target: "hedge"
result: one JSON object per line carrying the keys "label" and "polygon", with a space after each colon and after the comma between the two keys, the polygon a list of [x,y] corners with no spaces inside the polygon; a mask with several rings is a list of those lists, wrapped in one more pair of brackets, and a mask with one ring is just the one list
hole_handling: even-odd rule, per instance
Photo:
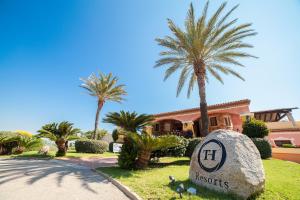
{"label": "hedge", "polygon": [[266,159],[272,157],[272,149],[271,145],[268,140],[261,138],[251,138],[251,139],[256,146],[260,154],[262,159]]}
{"label": "hedge", "polygon": [[265,123],[262,121],[254,119],[249,120],[251,121],[245,121],[243,124],[243,134],[244,134],[251,138],[263,138],[269,134],[269,131]]}
{"label": "hedge", "polygon": [[204,138],[192,138],[194,139],[189,139],[188,144],[186,150],[185,156],[189,157],[191,158],[194,151],[196,147],[199,143],[203,141]]}
{"label": "hedge", "polygon": [[75,143],[75,146],[76,152],[81,153],[101,153],[99,154],[106,152],[108,149],[108,143],[104,141],[98,140],[94,140],[85,139],[81,140],[77,140]]}

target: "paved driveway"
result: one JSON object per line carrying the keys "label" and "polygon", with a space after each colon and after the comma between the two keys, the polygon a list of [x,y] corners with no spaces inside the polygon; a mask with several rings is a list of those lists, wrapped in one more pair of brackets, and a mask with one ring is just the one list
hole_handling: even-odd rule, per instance
{"label": "paved driveway", "polygon": [[0,200],[64,200],[68,199],[77,200],[128,200],[128,198],[112,184],[100,175],[90,170],[89,168],[57,160],[30,160],[8,159],[0,159]]}

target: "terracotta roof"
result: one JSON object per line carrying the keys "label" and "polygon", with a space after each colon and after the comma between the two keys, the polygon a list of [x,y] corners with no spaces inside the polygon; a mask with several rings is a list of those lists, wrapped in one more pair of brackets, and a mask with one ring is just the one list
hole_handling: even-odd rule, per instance
{"label": "terracotta roof", "polygon": [[[241,100],[235,101],[223,103],[211,105],[208,106],[208,110],[212,110],[217,109],[231,107],[241,105],[247,104],[248,105],[250,104],[250,100],[248,99],[245,99]],[[166,112],[162,113],[154,114],[155,117],[162,117],[166,115],[177,114],[186,113],[190,112],[197,111],[201,108],[199,107],[195,107],[197,108],[186,109],[169,112]]]}

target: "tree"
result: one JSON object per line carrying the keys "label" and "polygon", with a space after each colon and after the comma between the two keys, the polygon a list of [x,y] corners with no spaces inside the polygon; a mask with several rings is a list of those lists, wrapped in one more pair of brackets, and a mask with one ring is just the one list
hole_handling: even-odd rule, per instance
{"label": "tree", "polygon": [[113,76],[111,72],[107,75],[106,75],[100,72],[98,76],[94,74],[92,74],[86,79],[81,79],[83,82],[81,86],[81,87],[85,89],[90,93],[88,94],[97,98],[97,108],[95,121],[93,138],[94,140],[96,136],[96,132],[98,128],[99,115],[101,110],[103,106],[106,101],[112,101],[117,102],[119,103],[123,101],[123,95],[127,94],[125,90],[124,89],[125,85],[116,85],[118,81],[118,78]]}
{"label": "tree", "polygon": [[210,18],[206,17],[209,4],[208,0],[201,15],[197,21],[195,18],[193,5],[191,3],[185,23],[185,31],[174,24],[172,20],[168,19],[168,25],[173,35],[160,39],[156,39],[159,45],[168,50],[160,52],[161,57],[156,63],[155,67],[167,65],[168,67],[165,73],[164,80],[168,79],[175,71],[181,70],[177,88],[177,96],[179,95],[186,82],[189,82],[187,95],[189,98],[195,83],[197,81],[199,91],[200,101],[200,108],[202,124],[202,131],[205,136],[208,134],[208,120],[206,96],[206,82],[208,82],[208,73],[210,74],[223,84],[223,80],[219,72],[226,74],[230,74],[244,80],[240,74],[229,66],[243,66],[237,59],[241,58],[254,57],[254,56],[243,51],[246,48],[252,48],[253,46],[247,43],[242,42],[243,39],[257,34],[251,27],[251,23],[235,25],[238,19],[228,20],[230,15],[238,6],[234,7],[221,17],[227,3],[223,3]]}
{"label": "tree", "polygon": [[[109,134],[107,130],[103,129],[97,129],[96,135],[95,138],[97,140],[101,140],[105,135]],[[83,133],[83,136],[89,139],[92,139],[92,137],[94,133],[94,131],[87,131]]]}
{"label": "tree", "polygon": [[34,148],[42,147],[43,143],[41,139],[36,137],[28,137],[23,135],[19,135],[21,136],[17,136],[10,139],[13,141],[15,141],[17,142],[17,146],[15,152],[16,153],[23,153],[25,149],[26,150],[30,150]]}
{"label": "tree", "polygon": [[48,138],[56,143],[58,150],[56,154],[56,156],[64,156],[66,153],[68,146],[68,141],[73,140],[80,138],[76,135],[80,133],[80,129],[74,128],[72,123],[65,121],[64,121],[59,124],[57,123],[52,123],[44,125],[41,130],[37,131],[40,133],[36,136],[39,137]]}
{"label": "tree", "polygon": [[174,147],[178,145],[180,141],[179,140],[175,135],[168,135],[157,137],[155,137],[146,133],[139,134],[135,133],[130,133],[129,136],[136,144],[138,149],[138,158],[136,162],[136,167],[141,169],[147,167],[150,159],[151,153],[152,152],[156,150],[159,150],[163,148],[169,148]]}
{"label": "tree", "polygon": [[113,124],[121,128],[126,131],[133,132],[141,131],[143,127],[151,123],[154,119],[155,118],[151,115],[143,114],[138,114],[135,112],[131,112],[131,113],[128,111],[126,112],[122,110],[123,111],[117,112],[111,112],[106,115],[106,118],[103,119],[103,122]]}

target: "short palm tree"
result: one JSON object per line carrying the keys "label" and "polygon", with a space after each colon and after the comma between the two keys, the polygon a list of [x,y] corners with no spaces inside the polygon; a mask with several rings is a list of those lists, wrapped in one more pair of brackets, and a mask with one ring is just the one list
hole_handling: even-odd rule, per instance
{"label": "short palm tree", "polygon": [[162,149],[163,148],[169,148],[177,146],[180,143],[179,138],[173,135],[168,135],[157,137],[155,137],[146,133],[139,134],[135,133],[130,133],[129,136],[136,143],[138,150],[138,158],[136,162],[136,167],[139,168],[143,168],[147,167],[150,159],[151,153],[151,152]]}
{"label": "short palm tree", "polygon": [[181,71],[177,89],[177,97],[184,86],[185,82],[189,81],[187,96],[189,97],[196,81],[197,82],[199,91],[200,101],[200,108],[202,124],[202,134],[208,135],[208,121],[206,95],[206,82],[208,82],[208,75],[209,73],[219,81],[223,83],[220,73],[229,74],[233,75],[243,80],[242,76],[229,66],[243,66],[237,59],[242,58],[255,57],[243,51],[246,48],[250,48],[253,46],[241,41],[245,38],[256,34],[252,28],[250,23],[235,25],[238,19],[229,20],[230,15],[238,6],[234,7],[222,16],[221,16],[227,3],[223,3],[209,19],[207,13],[209,3],[207,2],[201,15],[198,20],[195,19],[194,10],[192,3],[190,6],[185,23],[185,29],[183,30],[174,24],[172,20],[168,19],[168,25],[173,35],[160,39],[156,39],[159,45],[164,47],[168,50],[160,52],[162,58],[157,61],[155,67],[167,65],[169,66],[165,73],[165,80],[176,71]]}
{"label": "short palm tree", "polygon": [[126,131],[133,132],[141,131],[142,130],[144,126],[149,125],[154,119],[155,118],[151,115],[143,114],[138,114],[135,112],[126,112],[122,110],[123,111],[117,112],[112,112],[108,113],[104,119],[103,118],[103,122],[113,124],[121,128]]}
{"label": "short palm tree", "polygon": [[95,121],[94,128],[94,133],[92,137],[94,140],[96,136],[96,132],[98,128],[99,116],[101,110],[103,106],[106,101],[122,102],[124,100],[123,96],[127,94],[124,88],[124,85],[116,85],[118,81],[118,78],[113,76],[111,72],[107,75],[106,75],[100,72],[98,76],[94,74],[90,75],[87,79],[81,79],[83,82],[81,86],[81,87],[85,89],[90,93],[88,94],[97,98],[97,108]]}
{"label": "short palm tree", "polygon": [[15,152],[18,153],[23,153],[25,149],[28,150],[32,149],[33,148],[41,147],[42,145],[43,144],[41,139],[36,137],[29,137],[21,135],[10,139],[13,141],[15,141],[17,142],[17,146]]}
{"label": "short palm tree", "polygon": [[59,124],[57,123],[52,123],[44,125],[41,130],[37,131],[40,133],[36,136],[38,137],[47,138],[56,143],[58,150],[59,151],[55,154],[58,156],[64,156],[66,153],[68,145],[68,141],[73,140],[80,138],[76,135],[81,132],[80,129],[74,128],[72,123],[65,121]]}

